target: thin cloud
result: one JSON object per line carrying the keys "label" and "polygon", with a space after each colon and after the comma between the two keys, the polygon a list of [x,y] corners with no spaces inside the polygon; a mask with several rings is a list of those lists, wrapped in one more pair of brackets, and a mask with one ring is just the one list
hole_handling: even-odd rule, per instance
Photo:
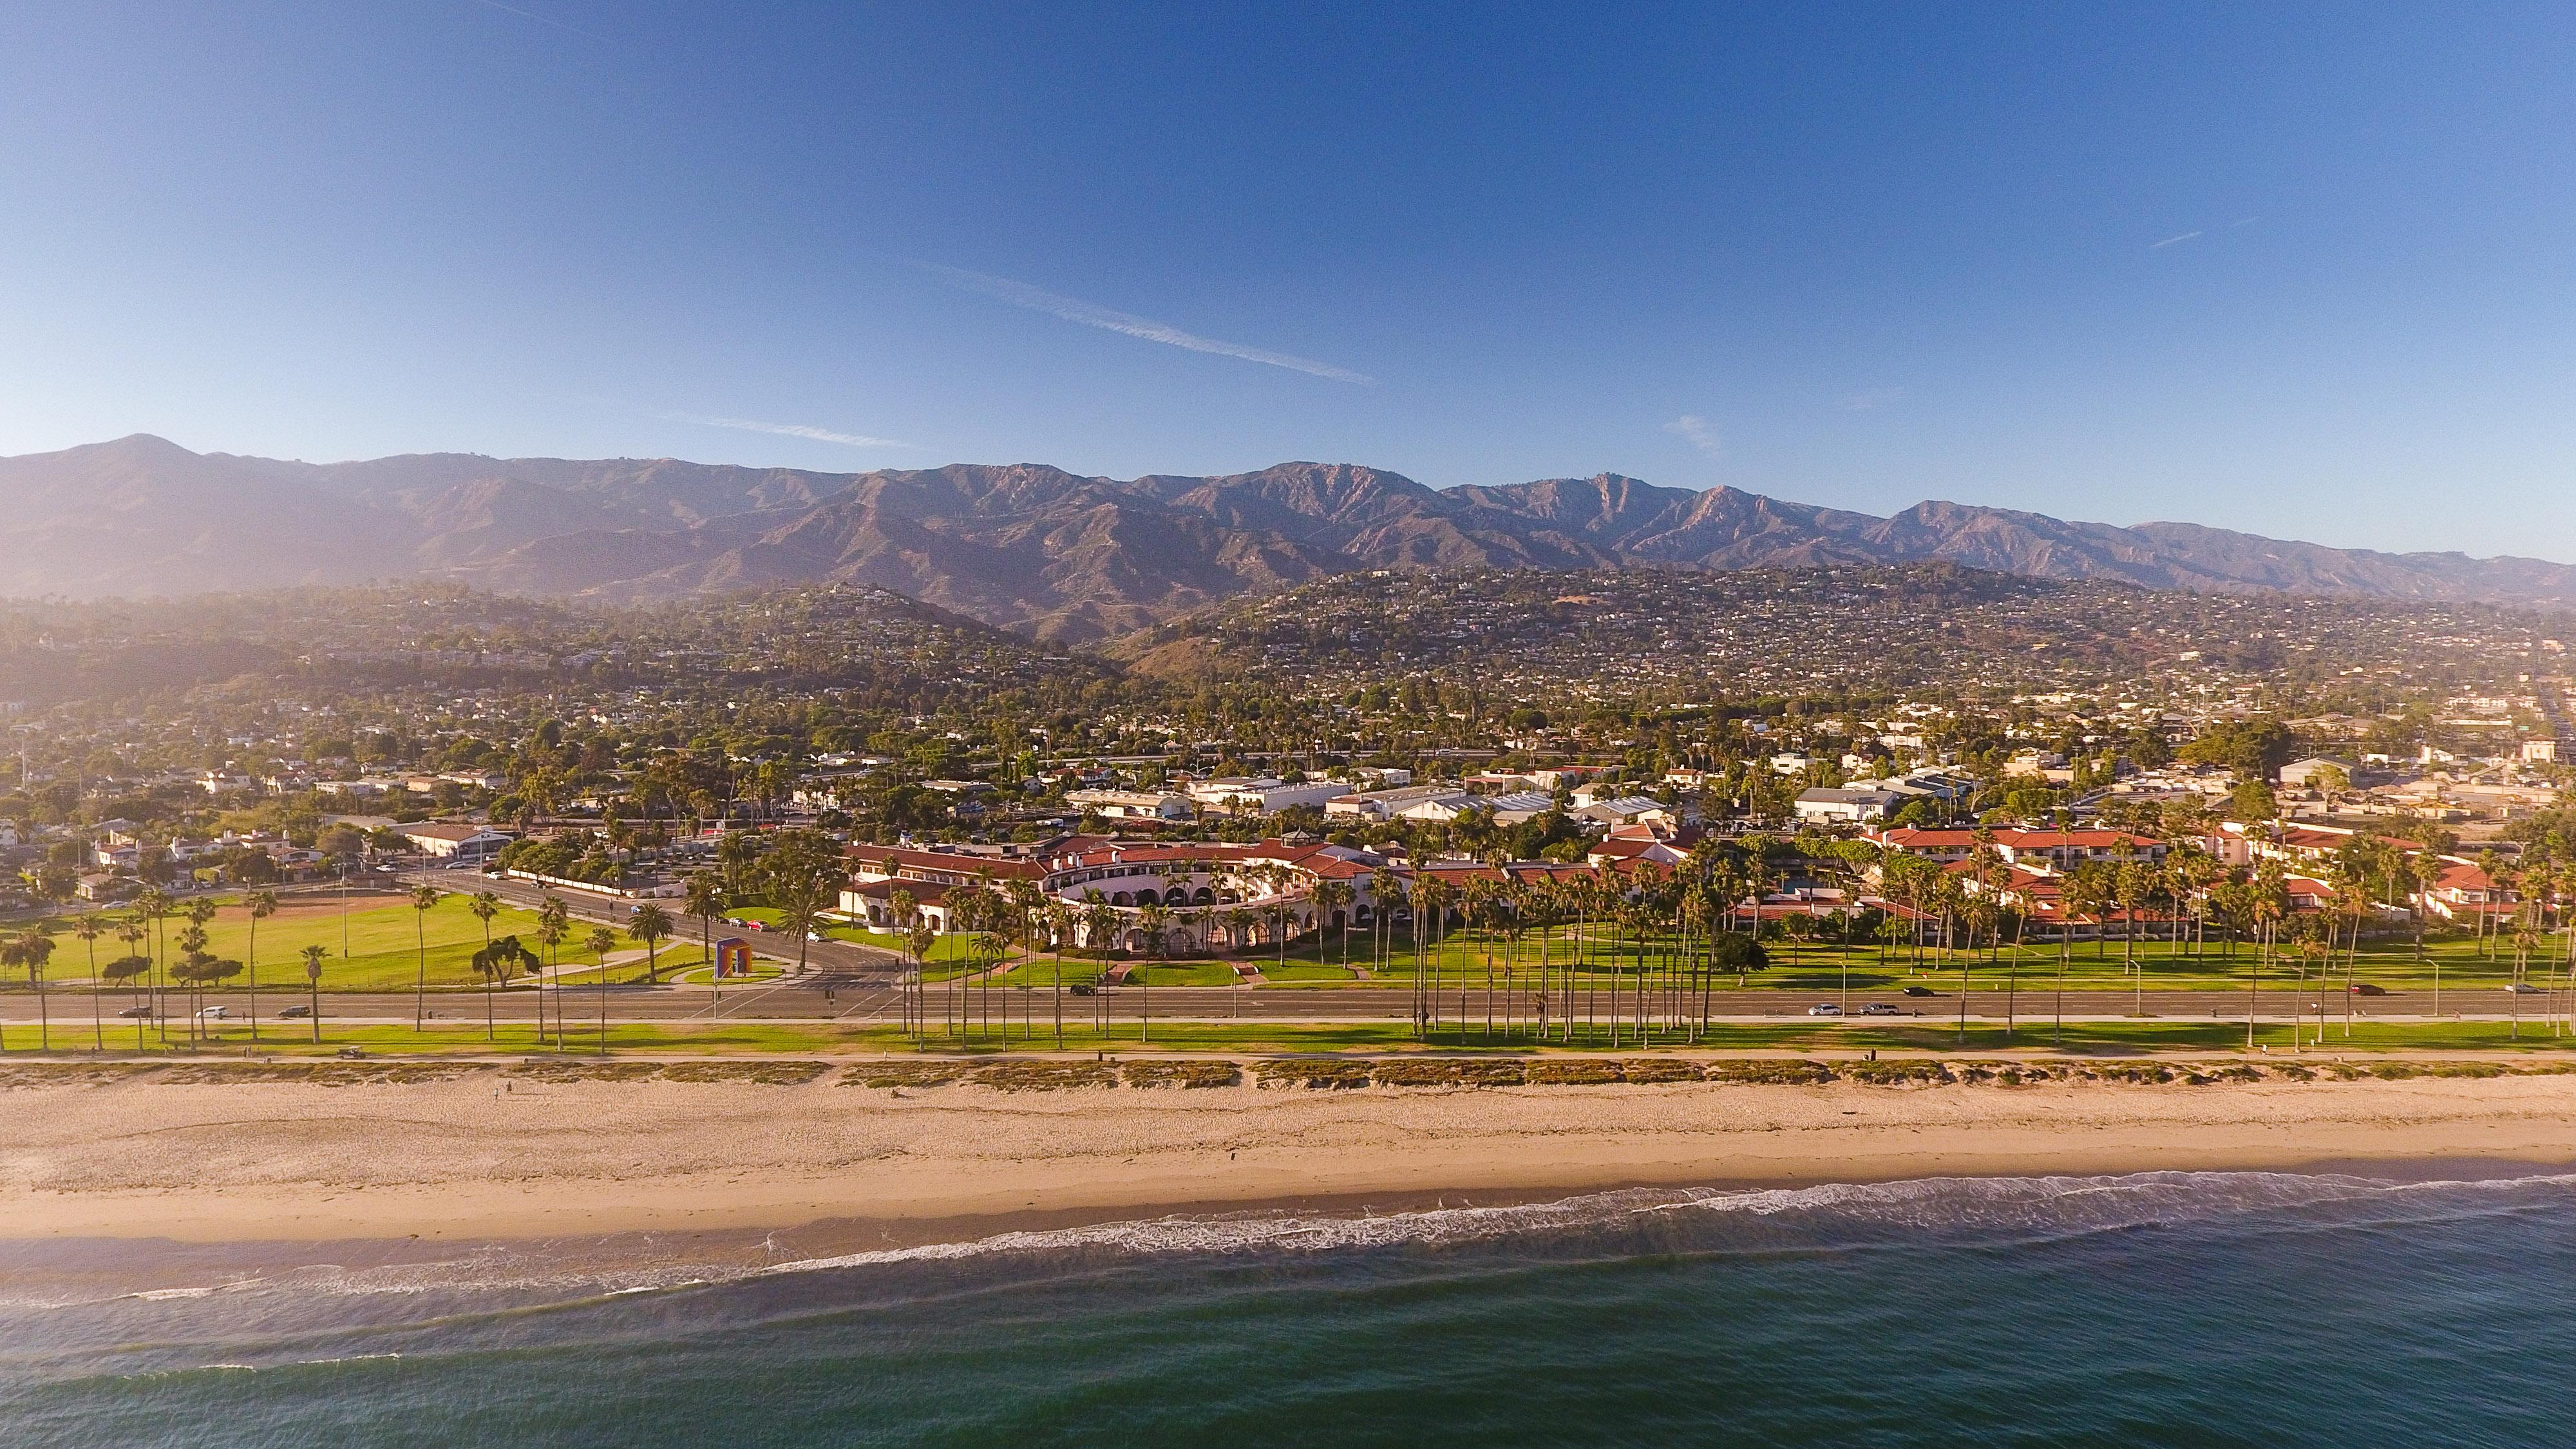
{"label": "thin cloud", "polygon": [[2202,237],[2204,232],[2195,230],[2155,242],[2151,244],[2151,249],[2159,249]]}
{"label": "thin cloud", "polygon": [[476,4],[593,40],[601,40],[605,38],[574,25],[494,0],[475,0]]}
{"label": "thin cloud", "polygon": [[758,420],[675,413],[662,415],[667,420],[695,425],[793,437],[869,449],[909,449],[917,446],[901,441],[843,432],[808,425],[768,422]]}
{"label": "thin cloud", "polygon": [[1721,441],[1716,427],[1703,418],[1695,415],[1684,415],[1664,425],[1663,430],[1681,437],[1705,455],[1715,457],[1721,453]]}
{"label": "thin cloud", "polygon": [[925,262],[923,268],[970,292],[1072,322],[1193,351],[1240,359],[1355,385],[1375,385],[1375,378],[1311,359],[1199,336],[1171,325],[1047,291],[1018,281]]}
{"label": "thin cloud", "polygon": [[1841,405],[1845,410],[1858,411],[1874,410],[1901,400],[1906,396],[1906,388],[1900,386],[1866,390],[1849,395],[1842,399]]}

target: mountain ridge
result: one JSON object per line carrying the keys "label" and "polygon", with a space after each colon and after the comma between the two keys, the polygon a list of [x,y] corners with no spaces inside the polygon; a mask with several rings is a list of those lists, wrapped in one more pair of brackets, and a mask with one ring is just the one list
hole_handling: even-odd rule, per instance
{"label": "mountain ridge", "polygon": [[968,617],[1064,643],[1094,643],[1231,597],[1357,569],[1675,567],[1707,569],[1944,561],[2002,573],[2195,590],[2267,589],[2433,600],[2562,605],[2576,600],[2576,568],[2540,559],[2342,549],[2172,521],[2119,526],[1932,499],[1883,517],[1733,489],[1676,490],[1617,473],[1438,489],[1367,464],[1292,462],[1234,475],[1083,476],[1046,464],[966,465],[842,474],[661,459],[503,459],[451,452],[321,464],[192,451],[146,433],[110,442],[0,459],[0,501],[22,546],[0,561],[0,595],[160,595],[437,574],[512,593],[628,600],[825,579],[885,587]]}

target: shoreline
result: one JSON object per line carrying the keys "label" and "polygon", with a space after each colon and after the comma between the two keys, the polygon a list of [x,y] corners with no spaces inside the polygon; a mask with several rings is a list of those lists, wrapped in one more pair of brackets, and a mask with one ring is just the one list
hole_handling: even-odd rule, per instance
{"label": "shoreline", "polygon": [[1632,1187],[1784,1187],[1961,1176],[2117,1175],[2155,1170],[2420,1171],[2426,1163],[2486,1163],[2539,1171],[2576,1164],[2576,1075],[2116,1083],[1783,1084],[1699,1081],[1655,1085],[1293,1089],[1253,1086],[1008,1091],[972,1083],[883,1088],[825,1075],[802,1080],[518,1079],[476,1068],[403,1081],[152,1080],[140,1075],[14,1085],[3,1094],[20,1125],[0,1154],[0,1238],[243,1243],[415,1238],[446,1243],[648,1233],[808,1232],[885,1247],[958,1240],[1021,1227],[1254,1211],[1390,1211],[1454,1200],[1527,1202]]}

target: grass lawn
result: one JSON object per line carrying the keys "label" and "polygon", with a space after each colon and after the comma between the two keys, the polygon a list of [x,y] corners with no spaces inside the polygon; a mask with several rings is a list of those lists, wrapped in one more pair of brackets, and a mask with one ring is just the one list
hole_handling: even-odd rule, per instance
{"label": "grass lawn", "polygon": [[[695,941],[680,945],[664,942],[655,965],[661,982],[673,981],[679,972],[693,969],[703,972],[709,968],[709,959]],[[548,980],[568,986],[597,986],[602,972],[587,952],[565,952],[560,955],[560,969]],[[647,961],[640,954],[629,960],[610,960],[604,971],[609,984],[646,983],[648,979]],[[624,942],[610,954],[637,950],[637,943]],[[756,960],[755,969],[770,965]]]}
{"label": "grass lawn", "polygon": [[[485,926],[471,913],[469,896],[448,894],[424,914],[397,897],[353,896],[345,925],[335,897],[296,896],[284,910],[257,925],[257,965],[262,990],[305,987],[301,948],[316,944],[325,947],[322,984],[326,991],[412,989],[425,952],[428,982],[432,987],[481,984],[469,961],[485,940]],[[207,929],[211,955],[250,963],[251,921],[236,897],[228,897]],[[48,979],[86,979],[90,974],[88,945],[64,931],[46,971]],[[493,938],[515,933],[530,950],[542,954],[534,912],[504,905],[489,925]],[[146,950],[165,938],[174,957],[186,919],[175,914],[155,928]],[[595,926],[577,919],[558,956],[568,962],[588,955],[578,944]],[[100,963],[125,954],[126,944],[110,934],[96,941]],[[619,950],[641,945],[619,931]],[[109,912],[114,921],[129,919],[128,913]],[[666,957],[680,943],[666,942]]]}
{"label": "grass lawn", "polygon": [[1284,968],[1274,959],[1259,966],[1265,985],[1329,985],[1347,983],[1360,979],[1358,972],[1335,964],[1319,965],[1292,959]]}
{"label": "grass lawn", "polygon": [[[1056,962],[1053,956],[1041,954],[1036,957],[1020,961],[994,980],[999,984],[1043,990],[1050,988],[1056,981]],[[1089,958],[1068,954],[1061,960],[1062,980],[1065,985],[1098,980],[1105,964]]]}
{"label": "grass lawn", "polygon": [[1159,961],[1132,964],[1126,979],[1126,985],[1219,987],[1236,985],[1242,980],[1228,965],[1214,961]]}
{"label": "grass lawn", "polygon": [[[2244,990],[2255,974],[2256,950],[2240,942],[2231,954],[2215,939],[2201,951],[2186,943],[2138,941],[2133,973],[2120,941],[2078,943],[2064,966],[2069,990]],[[1853,988],[1882,989],[1907,983],[1956,984],[1964,953],[1925,947],[1918,960],[1908,948],[1766,941],[1770,965],[1752,974],[1746,985],[1812,990],[1839,986],[1846,962]],[[2480,943],[2464,936],[2428,938],[2423,959],[2417,958],[2410,938],[2367,939],[2352,969],[2353,980],[2390,989],[2430,989],[2438,970],[2443,989],[2495,990],[2511,975],[2510,945],[2488,960]],[[1417,953],[1400,935],[1374,980],[1409,981],[1421,958],[1446,981],[1483,981],[1490,957],[1495,974],[1534,981],[1539,968],[1539,934],[1525,931],[1516,949],[1500,934],[1460,931]],[[1614,971],[1633,980],[1640,958],[1636,940],[1594,930],[1578,943],[1571,932],[1559,931],[1548,942],[1548,971],[1608,980]],[[2042,980],[2053,987],[2060,967],[2060,948],[2051,942],[2004,949],[1990,961],[1982,950],[1967,960],[1973,985],[2000,988],[2014,972],[2025,989]],[[2533,957],[2533,979],[2566,969],[2567,939],[2553,935]],[[1291,944],[1290,963],[1338,963],[1341,942],[1329,936],[1320,952],[1312,938]],[[2264,983],[2279,985],[2297,978],[2298,962],[2278,954],[2261,972]],[[1364,933],[1353,940],[1355,962],[1368,965],[1372,944]],[[1662,969],[1665,943],[1657,941],[1646,954],[1648,965]],[[2346,968],[2339,952],[2332,971],[2339,985]],[[1280,979],[1274,954],[1265,974]]]}
{"label": "grass lawn", "polygon": [[[829,940],[871,947],[909,957],[909,942],[894,933],[874,931],[853,924],[826,921],[818,924],[817,932]],[[932,965],[964,961],[969,953],[963,934],[943,933],[936,938],[927,959]],[[743,907],[728,911],[727,915],[747,921],[757,921],[774,928],[780,915],[774,907]],[[762,938],[756,934],[748,938],[757,942]],[[783,943],[792,950],[792,938]],[[720,926],[717,935],[727,934]]]}

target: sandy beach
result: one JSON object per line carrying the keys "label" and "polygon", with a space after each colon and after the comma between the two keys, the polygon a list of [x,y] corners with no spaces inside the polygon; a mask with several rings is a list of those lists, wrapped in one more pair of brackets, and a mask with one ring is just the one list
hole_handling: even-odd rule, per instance
{"label": "sandy beach", "polygon": [[628,1079],[557,1079],[500,1064],[449,1064],[267,1081],[217,1069],[18,1068],[0,1093],[13,1123],[0,1159],[0,1236],[153,1237],[205,1242],[349,1238],[501,1238],[644,1231],[784,1228],[830,1219],[884,1223],[889,1239],[991,1223],[1288,1204],[1398,1206],[1444,1198],[1520,1199],[1618,1186],[1805,1183],[1925,1177],[2385,1165],[2468,1158],[2535,1164],[2576,1162],[2576,1075],[2143,1084],[2104,1082],[1783,1085],[1720,1083],[1319,1090],[1253,1085],[1012,1091],[971,1083],[869,1087],[859,1066],[816,1063],[771,1066],[772,1079],[673,1080],[667,1066],[611,1064]]}

